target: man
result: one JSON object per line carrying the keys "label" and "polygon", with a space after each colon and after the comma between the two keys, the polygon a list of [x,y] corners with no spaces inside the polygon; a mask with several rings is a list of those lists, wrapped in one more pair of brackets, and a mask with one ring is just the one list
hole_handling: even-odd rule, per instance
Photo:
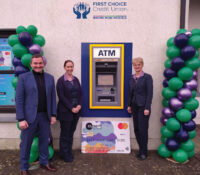
{"label": "man", "polygon": [[47,73],[43,72],[44,64],[43,58],[40,54],[32,55],[31,65],[32,71],[19,75],[16,91],[16,118],[19,122],[19,126],[22,131],[21,133],[20,156],[20,165],[21,163],[20,170],[21,168],[20,174],[25,175],[29,174],[28,170],[30,165],[29,164],[29,160],[31,145],[35,134],[37,130],[37,132],[39,139],[39,162],[41,167],[49,171],[56,171],[56,168],[55,168],[49,164],[48,159],[49,154],[48,149],[48,141],[50,130],[50,124],[54,124],[56,121],[56,100],[54,79],[53,76]]}

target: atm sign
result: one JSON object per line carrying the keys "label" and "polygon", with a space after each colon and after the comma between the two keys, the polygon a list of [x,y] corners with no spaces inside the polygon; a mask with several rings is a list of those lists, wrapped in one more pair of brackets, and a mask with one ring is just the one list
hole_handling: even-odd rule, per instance
{"label": "atm sign", "polygon": [[97,49],[97,47],[93,47],[93,58],[120,58],[121,56],[121,48],[108,48],[110,47],[102,48],[98,47]]}

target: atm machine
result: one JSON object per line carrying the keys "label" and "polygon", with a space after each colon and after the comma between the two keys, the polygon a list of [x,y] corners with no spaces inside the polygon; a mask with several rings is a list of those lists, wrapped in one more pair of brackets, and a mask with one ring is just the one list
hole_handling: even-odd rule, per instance
{"label": "atm machine", "polygon": [[122,109],[124,105],[124,100],[123,96],[124,92],[124,58],[123,54],[124,50],[124,45],[119,45],[121,44],[116,45],[102,44],[95,44],[90,46],[90,101],[90,109]]}

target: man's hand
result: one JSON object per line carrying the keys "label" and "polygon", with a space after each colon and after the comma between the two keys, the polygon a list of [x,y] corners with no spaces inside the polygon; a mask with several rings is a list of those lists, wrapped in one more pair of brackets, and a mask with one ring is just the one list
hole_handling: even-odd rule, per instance
{"label": "man's hand", "polygon": [[20,121],[19,124],[20,129],[24,130],[28,128],[29,126],[26,120],[22,120],[24,121]]}
{"label": "man's hand", "polygon": [[127,109],[128,113],[132,113],[131,107],[129,105]]}
{"label": "man's hand", "polygon": [[51,120],[51,125],[52,125],[56,123],[56,117],[53,117],[52,115]]}
{"label": "man's hand", "polygon": [[79,110],[76,108],[72,108],[72,112],[74,113],[78,113]]}
{"label": "man's hand", "polygon": [[150,111],[146,109],[144,110],[144,114],[145,116],[149,115]]}

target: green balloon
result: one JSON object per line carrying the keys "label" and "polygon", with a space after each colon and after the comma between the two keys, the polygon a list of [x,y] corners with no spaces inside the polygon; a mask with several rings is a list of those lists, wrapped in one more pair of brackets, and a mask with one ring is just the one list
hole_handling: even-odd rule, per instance
{"label": "green balloon", "polygon": [[16,88],[18,80],[18,77],[14,77],[12,81],[12,85],[15,89]]}
{"label": "green balloon", "polygon": [[41,56],[44,56],[44,52],[41,48]]}
{"label": "green balloon", "polygon": [[196,35],[200,35],[200,29],[196,28],[191,30],[192,36]]}
{"label": "green balloon", "polygon": [[186,152],[184,150],[180,149],[176,150],[176,151],[172,153],[172,155],[175,161],[180,162],[178,163],[183,163],[187,161],[188,160],[188,156]]}
{"label": "green balloon", "polygon": [[166,124],[167,128],[168,129],[172,131],[178,131],[180,129],[180,125],[179,121],[178,121],[174,118],[170,118],[168,119]]}
{"label": "green balloon", "polygon": [[169,151],[165,145],[166,144],[161,144],[158,148],[158,154],[162,157],[167,158],[171,156],[171,151]]}
{"label": "green balloon", "polygon": [[168,107],[169,106],[169,102],[165,99],[162,100],[162,104],[164,107]]}
{"label": "green balloon", "polygon": [[49,154],[48,160],[49,159],[51,159],[52,158],[54,154],[54,150],[53,150],[52,146],[48,146]]}
{"label": "green balloon", "polygon": [[16,33],[19,34],[22,32],[26,32],[27,31],[25,27],[23,26],[18,26],[16,29]]}
{"label": "green balloon", "polygon": [[33,54],[28,53],[26,54],[24,54],[21,59],[22,64],[27,67],[29,68],[30,66],[32,55]]}
{"label": "green balloon", "polygon": [[180,145],[180,148],[187,152],[189,152],[193,150],[194,150],[195,146],[193,141],[190,139],[189,138],[186,142],[182,142]]}
{"label": "green balloon", "polygon": [[196,51],[195,56],[193,56],[198,58],[199,56],[199,51]]}
{"label": "green balloon", "polygon": [[195,36],[191,36],[189,39],[189,45],[190,45],[196,48],[196,49],[200,48],[200,35],[193,35]]}
{"label": "green balloon", "polygon": [[176,96],[176,92],[172,90],[168,87],[167,87],[163,89],[162,92],[163,97],[167,100],[169,100],[171,98]]}
{"label": "green balloon", "polygon": [[176,113],[176,118],[181,122],[188,122],[191,118],[191,114],[189,110],[185,109],[181,109],[177,112]]}
{"label": "green balloon", "polygon": [[167,59],[164,64],[165,68],[170,68],[171,66],[171,60],[169,59]]}
{"label": "green balloon", "polygon": [[162,136],[169,138],[172,138],[174,136],[174,132],[166,128],[168,127],[164,126],[161,128],[161,132]]}
{"label": "green balloon", "polygon": [[188,158],[192,158],[195,154],[195,151],[193,150],[189,152],[187,152],[188,156]]}
{"label": "green balloon", "polygon": [[193,72],[191,68],[188,67],[185,67],[181,68],[178,72],[178,77],[182,80],[186,81],[191,79],[193,75]]}
{"label": "green balloon", "polygon": [[190,139],[192,139],[196,137],[196,131],[194,130],[189,132],[188,132]]}
{"label": "green balloon", "polygon": [[165,144],[167,139],[166,137],[162,136],[161,135],[161,140],[163,144]]}
{"label": "green balloon", "polygon": [[19,122],[17,122],[17,127],[20,131],[21,130],[19,126]]}
{"label": "green balloon", "polygon": [[167,45],[168,47],[173,46],[174,46],[174,37],[172,37],[167,40]]}
{"label": "green balloon", "polygon": [[10,35],[8,38],[8,43],[12,48],[15,44],[19,43],[18,36],[19,35]]}
{"label": "green balloon", "polygon": [[40,35],[36,35],[33,39],[33,43],[36,44],[40,45],[41,47],[44,46],[45,42],[45,41],[44,37]]}
{"label": "green balloon", "polygon": [[195,70],[199,68],[200,66],[200,60],[196,57],[194,57],[190,59],[185,62],[185,65],[193,70]]}
{"label": "green balloon", "polygon": [[33,151],[30,152],[29,163],[35,162],[38,158],[39,156],[39,152],[31,152]]}
{"label": "green balloon", "polygon": [[190,99],[184,102],[184,107],[189,110],[192,111],[197,109],[199,105],[199,102],[194,98],[190,98]]}
{"label": "green balloon", "polygon": [[179,29],[176,34],[178,35],[179,34],[187,32],[187,30],[185,29]]}
{"label": "green balloon", "polygon": [[180,49],[178,47],[174,46],[170,46],[170,48],[169,46],[166,52],[166,55],[171,59],[175,57],[180,56]]}
{"label": "green balloon", "polygon": [[176,77],[174,77],[170,79],[168,85],[170,89],[175,91],[181,89],[183,86],[183,82],[180,78]]}
{"label": "green balloon", "polygon": [[21,58],[24,54],[28,53],[28,51],[26,47],[19,43],[17,44],[15,44],[12,49],[13,52],[16,57]]}
{"label": "green balloon", "polygon": [[196,90],[193,90],[192,93],[192,98],[195,98],[197,93],[196,94]]}
{"label": "green balloon", "polygon": [[36,35],[38,30],[37,29],[34,25],[29,25],[27,28],[27,32],[28,32],[33,36],[35,36]]}
{"label": "green balloon", "polygon": [[31,147],[31,152],[38,152],[39,140],[39,138],[38,137],[34,137]]}

